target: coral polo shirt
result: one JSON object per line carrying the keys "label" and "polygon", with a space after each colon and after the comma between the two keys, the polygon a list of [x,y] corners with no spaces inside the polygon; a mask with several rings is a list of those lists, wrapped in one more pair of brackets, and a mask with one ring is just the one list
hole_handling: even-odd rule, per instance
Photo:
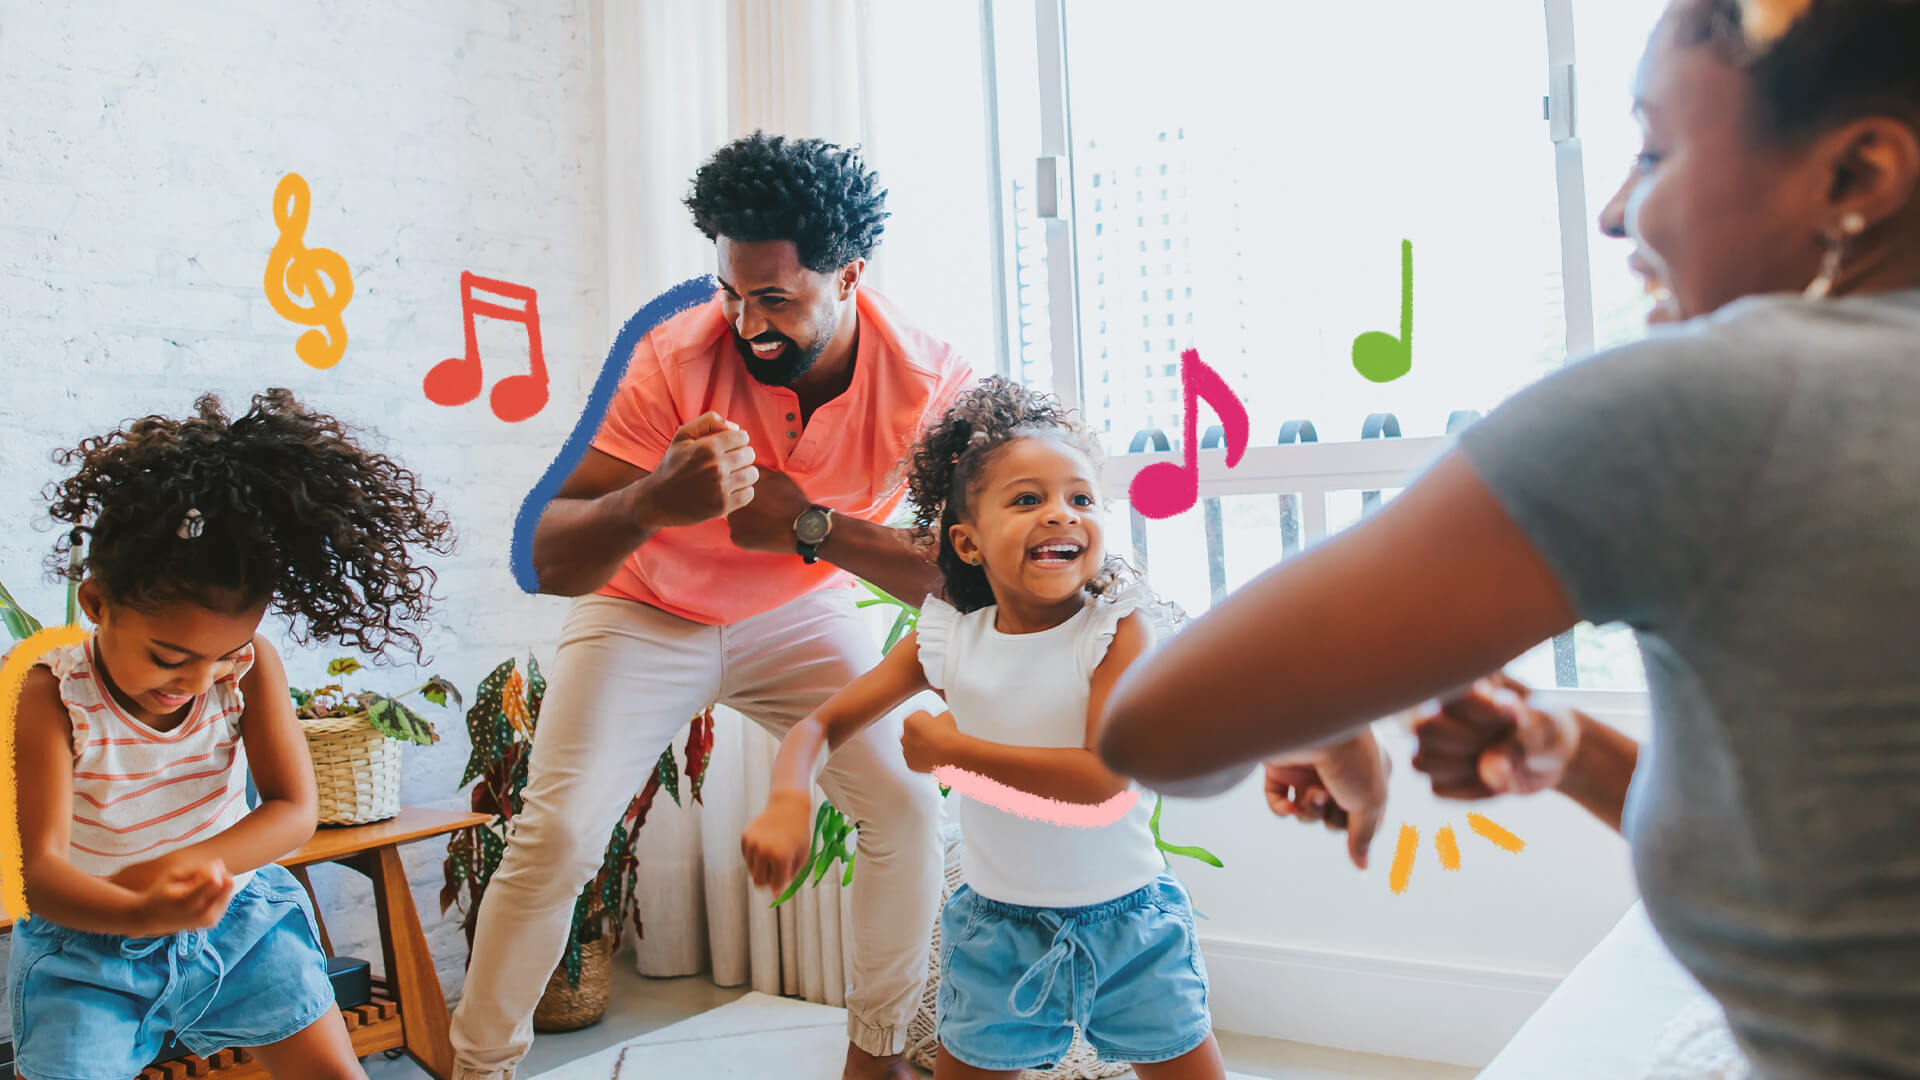
{"label": "coral polo shirt", "polygon": [[[846,516],[885,523],[906,494],[902,463],[921,430],[937,418],[973,377],[951,346],[915,329],[891,303],[864,285],[856,293],[859,328],[852,382],[842,394],[820,406],[802,428],[797,397],[790,389],[762,384],[748,374],[718,298],[670,319],[640,340],[592,447],[649,472],[657,469],[678,427],[710,410],[735,423],[749,436],[758,469],[786,471],[811,501]],[[818,588],[851,585],[852,576],[823,560],[808,566],[796,553],[746,552],[733,544],[724,517],[692,526],[662,529],[632,553],[600,593],[638,601],[703,624],[722,625],[770,610]]]}

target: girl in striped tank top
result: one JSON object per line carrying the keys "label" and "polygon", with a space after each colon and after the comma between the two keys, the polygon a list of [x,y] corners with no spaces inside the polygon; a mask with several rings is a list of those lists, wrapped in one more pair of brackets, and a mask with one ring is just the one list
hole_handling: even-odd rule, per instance
{"label": "girl in striped tank top", "polygon": [[[26,892],[33,915],[18,927],[10,961],[16,1069],[27,1080],[126,1080],[151,1062],[169,1034],[201,1056],[243,1046],[275,1077],[364,1077],[335,1002],[308,897],[277,860],[299,848],[316,830],[317,800],[311,763],[292,707],[282,662],[258,627],[269,606],[291,620],[297,640],[330,639],[379,655],[396,643],[417,656],[433,573],[415,561],[415,549],[445,550],[451,530],[411,472],[358,446],[337,420],[304,409],[285,390],[273,390],[231,423],[210,395],[187,420],[149,416],[55,456],[79,471],[50,489],[52,517],[72,528],[50,561],[64,572],[66,550],[87,538],[78,597],[96,631],[86,642],[48,653],[30,673],[17,714],[17,771]],[[260,798],[251,809],[244,795],[250,771]]]}

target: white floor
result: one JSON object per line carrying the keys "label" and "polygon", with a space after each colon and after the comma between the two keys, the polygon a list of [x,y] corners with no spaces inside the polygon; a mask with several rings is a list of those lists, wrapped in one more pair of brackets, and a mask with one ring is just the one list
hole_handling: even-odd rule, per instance
{"label": "white floor", "polygon": [[[795,1052],[822,1056],[830,1077],[844,1048],[844,1024],[823,1010],[785,1001],[749,1001],[706,1018],[700,1015],[748,996],[746,990],[717,988],[703,976],[667,980],[643,979],[627,963],[615,962],[613,1000],[606,1019],[583,1031],[538,1037],[519,1075],[530,1078],[553,1072],[547,1080],[593,1080],[610,1075],[621,1045],[658,1031],[661,1037],[626,1051],[625,1077],[669,1076],[803,1078],[792,1066]],[[1223,1032],[1219,1037],[1229,1069],[1245,1077],[1272,1080],[1469,1080],[1475,1069],[1358,1053]],[[423,1080],[425,1073],[408,1060],[387,1061],[377,1057],[365,1063],[371,1080]]]}

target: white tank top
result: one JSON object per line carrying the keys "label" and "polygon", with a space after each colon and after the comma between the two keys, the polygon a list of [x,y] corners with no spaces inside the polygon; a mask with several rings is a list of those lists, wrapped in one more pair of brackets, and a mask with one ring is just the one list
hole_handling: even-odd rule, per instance
{"label": "white tank top", "polygon": [[[103,684],[91,639],[48,652],[38,662],[54,672],[70,719],[74,749],[72,815],[68,860],[83,872],[103,877],[213,836],[242,819],[249,811],[245,798],[247,762],[239,731],[244,702],[238,683],[255,659],[251,644],[238,655],[231,671],[191,704],[186,719],[171,731],[159,732],[127,713]],[[235,875],[237,889],[251,875]]]}
{"label": "white tank top", "polygon": [[[1149,591],[1137,584],[1108,597],[1090,598],[1086,607],[1062,624],[1032,634],[1007,634],[994,629],[995,606],[963,614],[941,599],[926,598],[916,626],[920,660],[929,682],[943,693],[958,728],[963,734],[1006,745],[1079,748],[1085,745],[1092,673],[1105,656],[1120,618],[1140,610],[1156,638],[1169,632]],[[1038,821],[951,793],[958,800],[963,843],[962,878],[978,894],[998,901],[1034,907],[1070,907],[1101,903],[1126,895],[1154,881],[1166,867],[1149,828],[1153,795],[1135,785],[1141,797],[1120,820],[1099,828],[1076,828]]]}

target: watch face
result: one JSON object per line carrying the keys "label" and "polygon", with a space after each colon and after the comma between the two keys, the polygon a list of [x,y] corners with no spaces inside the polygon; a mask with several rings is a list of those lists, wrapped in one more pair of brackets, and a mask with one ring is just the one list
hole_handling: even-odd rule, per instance
{"label": "watch face", "polygon": [[827,536],[829,529],[829,517],[827,513],[817,508],[811,508],[801,514],[796,523],[796,537],[800,543],[817,544]]}

